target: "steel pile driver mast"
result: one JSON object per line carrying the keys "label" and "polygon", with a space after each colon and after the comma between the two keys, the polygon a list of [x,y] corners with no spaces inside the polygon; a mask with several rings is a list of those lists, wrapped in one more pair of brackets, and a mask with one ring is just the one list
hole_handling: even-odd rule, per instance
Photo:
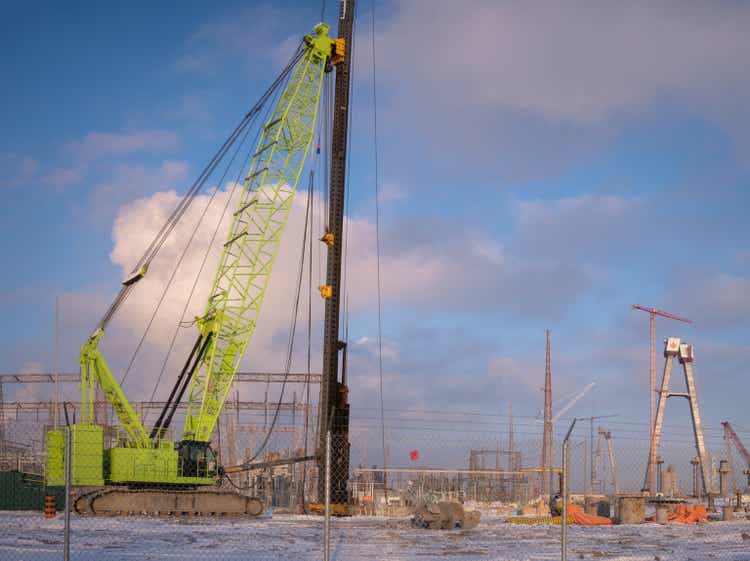
{"label": "steel pile driver mast", "polygon": [[338,37],[344,41],[344,59],[336,65],[334,104],[331,146],[329,218],[329,230],[322,239],[328,247],[326,277],[326,285],[320,287],[321,293],[325,299],[323,364],[320,391],[320,406],[318,456],[318,502],[323,503],[325,499],[324,469],[326,432],[331,430],[331,491],[330,502],[335,505],[346,505],[349,501],[347,486],[349,474],[350,448],[349,437],[349,409],[345,367],[339,369],[339,351],[346,352],[346,343],[340,340],[341,271],[342,264],[343,228],[345,200],[347,151],[352,43],[355,8],[355,0],[341,0],[339,10]]}

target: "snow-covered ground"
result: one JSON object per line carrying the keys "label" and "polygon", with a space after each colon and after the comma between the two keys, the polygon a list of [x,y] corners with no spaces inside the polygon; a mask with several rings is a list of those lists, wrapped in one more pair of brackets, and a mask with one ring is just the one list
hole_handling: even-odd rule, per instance
{"label": "snow-covered ground", "polygon": [[[233,561],[244,560],[303,561],[322,559],[322,520],[317,517],[289,515],[267,515],[262,518],[249,520],[199,519],[182,520],[137,518],[72,518],[72,561],[97,561],[175,559],[187,561]],[[560,528],[553,526],[532,526],[505,524],[502,519],[487,513],[479,527],[470,531],[433,531],[412,529],[407,519],[363,518],[334,519],[331,554],[332,560],[361,561],[441,560],[452,561],[548,561],[560,559]],[[569,529],[569,560],[587,559],[629,561],[694,561],[709,560],[750,561],[750,521],[733,521],[694,526],[644,524],[635,526],[573,527]],[[0,561],[57,561],[62,559],[62,517],[46,521],[40,513],[2,513],[0,517]]]}

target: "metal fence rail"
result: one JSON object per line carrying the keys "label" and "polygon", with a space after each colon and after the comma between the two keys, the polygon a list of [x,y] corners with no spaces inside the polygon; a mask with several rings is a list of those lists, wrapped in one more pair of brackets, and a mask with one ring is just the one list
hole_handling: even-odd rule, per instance
{"label": "metal fence rail", "polygon": [[[384,457],[379,434],[355,428],[352,432],[348,478],[349,500],[347,505],[319,499],[316,451],[309,447],[306,461],[290,461],[305,456],[304,441],[295,430],[273,434],[264,453],[248,464],[250,469],[225,476],[216,491],[258,497],[265,511],[258,517],[194,516],[185,508],[177,515],[128,512],[99,517],[79,512],[79,497],[96,489],[71,486],[70,510],[65,509],[64,488],[45,488],[41,467],[45,451],[39,437],[44,426],[12,420],[13,441],[30,443],[0,461],[14,492],[21,493],[32,510],[0,510],[0,561],[103,560],[177,556],[187,561],[252,559],[282,561],[332,560],[437,559],[452,561],[540,561],[558,558],[617,560],[637,552],[649,559],[748,560],[748,487],[742,458],[715,438],[707,438],[709,489],[722,491],[706,496],[691,440],[680,433],[664,434],[654,475],[659,492],[651,498],[641,491],[649,458],[648,437],[619,436],[616,428],[603,428],[601,442],[591,439],[589,424],[576,423],[567,436],[558,434],[552,468],[541,469],[541,434],[509,443],[493,430],[425,429],[412,426],[388,429]],[[223,425],[219,447],[223,463],[246,461],[258,446],[258,437]],[[339,467],[333,456],[323,463],[326,488]],[[331,448],[342,445],[334,434],[329,440]],[[551,494],[540,492],[551,481]],[[606,525],[589,525],[599,517]],[[475,515],[480,517],[476,526],[469,524]]]}

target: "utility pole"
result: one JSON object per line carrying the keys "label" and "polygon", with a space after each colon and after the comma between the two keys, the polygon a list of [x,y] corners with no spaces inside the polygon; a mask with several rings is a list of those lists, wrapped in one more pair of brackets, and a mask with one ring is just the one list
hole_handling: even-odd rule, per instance
{"label": "utility pole", "polygon": [[515,450],[513,417],[513,413],[512,402],[509,406],[509,417],[508,448],[509,454],[508,469],[513,470],[517,469],[515,458]]}
{"label": "utility pole", "polygon": [[[516,458],[514,435],[513,413],[512,402],[509,405],[509,418],[508,441],[508,469],[514,471],[518,469],[519,463]],[[511,484],[510,497],[511,501],[516,501],[518,496],[518,489],[517,489],[519,480],[515,473],[511,478]]]}
{"label": "utility pole", "polygon": [[4,406],[4,401],[3,384],[1,379],[0,381],[0,456],[4,456],[6,447],[5,440],[5,429]]}
{"label": "utility pole", "polygon": [[[545,382],[544,389],[544,424],[543,433],[542,468],[548,468],[552,467],[553,459],[553,431],[552,408],[551,365],[550,330],[546,329],[546,336]],[[542,484],[541,487],[542,494],[546,495],[552,492],[552,473],[541,473]]]}
{"label": "utility pole", "polygon": [[58,329],[59,307],[59,297],[56,295],[55,300],[54,335],[54,348],[53,357],[55,378],[54,385],[54,405],[53,428],[57,430],[60,397],[59,384],[59,348]]}
{"label": "utility pole", "polygon": [[[649,313],[650,339],[649,391],[649,407],[650,415],[649,419],[650,433],[650,449],[653,450],[655,414],[655,404],[654,406],[655,395],[655,315],[687,323],[692,323],[692,320],[653,308],[634,304],[631,308]],[[651,455],[649,459],[648,488],[649,493],[653,494],[655,490],[654,472],[655,456]]]}
{"label": "utility pole", "polygon": [[326,447],[326,434],[330,429],[332,442],[331,463],[332,468],[330,501],[334,504],[348,504],[348,483],[350,455],[348,390],[343,369],[339,377],[339,352],[345,349],[345,342],[340,340],[339,322],[341,297],[341,277],[346,176],[346,165],[349,113],[350,77],[355,0],[341,0],[339,10],[338,39],[344,41],[344,58],[336,63],[336,68],[331,150],[328,230],[322,239],[328,247],[326,277],[326,285],[321,287],[321,294],[325,299],[323,365],[320,389],[320,405],[318,458],[318,503],[325,503],[325,470],[324,451]]}

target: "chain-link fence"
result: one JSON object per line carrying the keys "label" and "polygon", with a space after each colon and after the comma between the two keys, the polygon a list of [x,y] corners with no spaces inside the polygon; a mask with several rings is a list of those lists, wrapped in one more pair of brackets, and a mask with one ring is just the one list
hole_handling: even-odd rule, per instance
{"label": "chain-link fence", "polygon": [[[106,561],[125,559],[309,560],[325,558],[326,487],[330,517],[329,559],[345,560],[422,559],[469,560],[545,560],[562,558],[562,504],[567,504],[567,553],[570,559],[750,560],[750,524],[746,510],[749,503],[745,459],[715,435],[708,439],[705,458],[698,458],[690,429],[663,436],[654,467],[654,493],[643,493],[650,483],[648,437],[627,435],[624,423],[607,428],[580,421],[570,435],[567,477],[561,474],[563,422],[558,422],[549,469],[542,469],[543,446],[539,422],[512,437],[497,427],[486,430],[477,422],[431,425],[415,417],[381,427],[354,420],[347,434],[345,427],[331,427],[330,478],[326,479],[324,438],[304,437],[302,418],[281,420],[264,444],[271,418],[255,418],[257,430],[231,416],[231,407],[216,435],[212,453],[195,449],[179,451],[165,434],[163,449],[175,455],[180,476],[195,478],[190,486],[159,464],[159,454],[126,448],[119,428],[71,429],[70,465],[65,462],[67,436],[63,427],[52,431],[47,419],[22,414],[4,419],[0,464],[0,561],[63,560],[65,539],[65,471],[71,465],[70,559]],[[128,468],[139,475],[140,484],[125,483]],[[562,502],[562,482],[568,481],[568,502]],[[106,485],[92,479],[105,469]]]}
{"label": "chain-link fence", "polygon": [[709,427],[701,437],[705,445],[704,453],[699,453],[689,416],[684,425],[674,425],[662,434],[658,449],[654,449],[653,471],[649,468],[651,454],[650,439],[641,431],[633,436],[633,423],[622,421],[611,422],[615,429],[581,422],[571,434],[569,464],[570,502],[574,511],[568,542],[568,553],[571,559],[590,558],[617,559],[715,559],[750,560],[750,524],[747,519],[750,505],[746,460],[720,437],[720,427]]}

